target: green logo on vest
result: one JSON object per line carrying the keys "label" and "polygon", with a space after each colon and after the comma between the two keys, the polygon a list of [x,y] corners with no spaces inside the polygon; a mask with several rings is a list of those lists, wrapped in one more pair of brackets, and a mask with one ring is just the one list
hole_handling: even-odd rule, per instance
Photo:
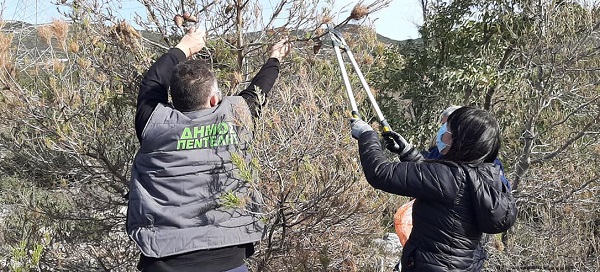
{"label": "green logo on vest", "polygon": [[222,122],[217,124],[213,124],[195,127],[186,127],[183,131],[177,143],[177,150],[209,148],[213,148],[221,146],[236,144],[238,143],[238,138],[236,133],[231,124],[227,122]]}

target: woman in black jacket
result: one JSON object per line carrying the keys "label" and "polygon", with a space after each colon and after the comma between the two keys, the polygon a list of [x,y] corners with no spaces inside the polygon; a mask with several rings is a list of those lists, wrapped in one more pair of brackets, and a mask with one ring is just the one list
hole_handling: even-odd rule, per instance
{"label": "woman in black jacket", "polygon": [[442,137],[442,141],[450,147],[442,160],[424,160],[416,159],[420,154],[400,136],[394,137],[401,162],[390,162],[385,155],[378,135],[367,123],[358,119],[352,119],[352,135],[358,140],[361,163],[367,180],[373,187],[391,193],[416,198],[413,208],[413,229],[403,251],[401,261],[402,271],[474,271],[473,254],[481,238],[483,233],[497,233],[505,231],[513,225],[517,212],[515,202],[508,188],[501,181],[499,167],[493,164],[500,147],[499,127],[496,121],[488,112],[471,107],[462,107],[450,115],[447,122],[447,130]]}

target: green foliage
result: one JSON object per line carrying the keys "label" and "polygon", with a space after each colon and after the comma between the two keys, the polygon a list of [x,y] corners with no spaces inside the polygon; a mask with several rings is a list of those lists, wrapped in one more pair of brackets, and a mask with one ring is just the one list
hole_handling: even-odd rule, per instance
{"label": "green foliage", "polygon": [[238,153],[231,153],[231,159],[233,164],[237,169],[241,179],[248,183],[252,183],[254,180],[253,170],[253,166],[247,162],[246,163],[245,157],[244,157]]}
{"label": "green foliage", "polygon": [[[598,141],[599,94],[597,88],[600,78],[597,72],[600,62],[598,47],[592,40],[598,40],[598,6],[585,7],[573,2],[524,2],[498,1],[488,2],[454,1],[449,3],[438,2],[427,6],[425,23],[421,29],[423,43],[409,43],[389,48],[383,55],[388,66],[373,73],[370,78],[383,91],[380,95],[385,113],[393,127],[402,132],[408,140],[422,147],[434,133],[439,112],[451,104],[479,106],[494,113],[502,128],[502,148],[500,156],[517,197],[521,213],[513,232],[502,239],[509,244],[503,251],[495,252],[487,267],[493,270],[518,270],[522,267],[539,267],[543,269],[565,268],[586,270],[598,265],[598,259],[584,253],[589,248],[598,248],[597,239],[585,240],[580,237],[598,237],[589,225],[598,218],[596,213],[574,213],[568,219],[558,215],[565,212],[558,203],[568,206],[570,211],[581,210],[598,210],[597,204],[587,205],[598,188],[597,160],[593,159]],[[542,233],[560,233],[569,243],[537,238]],[[567,243],[572,249],[560,248]],[[571,230],[562,227],[573,226]]]}
{"label": "green foliage", "polygon": [[321,248],[319,252],[319,259],[320,263],[324,270],[326,270],[329,266],[331,262],[331,260],[328,255],[328,250],[329,250],[328,246],[325,246]]}
{"label": "green foliage", "polygon": [[39,270],[40,261],[43,252],[45,248],[49,243],[50,239],[50,235],[46,233],[42,242],[40,243],[34,242],[31,249],[28,246],[28,242],[24,240],[21,241],[18,246],[12,248],[11,257],[9,258],[10,262],[10,271],[19,272],[25,272],[33,270]]}
{"label": "green foliage", "polygon": [[0,179],[0,205],[3,207],[11,207],[10,213],[2,215],[0,222],[0,229],[4,230],[0,236],[7,248],[0,249],[0,252],[7,251],[4,255],[9,255],[6,259],[5,268],[0,263],[0,269],[9,269],[11,271],[39,271],[46,249],[51,245],[55,229],[45,220],[47,210],[43,208],[49,204],[53,209],[58,210],[65,208],[65,201],[60,199],[58,196],[46,191],[35,189],[31,183],[23,181],[13,177],[4,177]]}
{"label": "green foliage", "polygon": [[220,196],[220,204],[227,208],[241,208],[244,204],[242,200],[233,192],[227,191],[229,192],[226,192]]}

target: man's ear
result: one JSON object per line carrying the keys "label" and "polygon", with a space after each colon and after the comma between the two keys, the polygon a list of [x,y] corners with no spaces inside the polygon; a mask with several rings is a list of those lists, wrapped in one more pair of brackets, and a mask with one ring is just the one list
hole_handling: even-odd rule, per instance
{"label": "man's ear", "polygon": [[213,95],[210,96],[209,103],[210,103],[210,107],[213,107],[217,105],[220,101],[219,102],[219,98],[218,96],[213,94]]}

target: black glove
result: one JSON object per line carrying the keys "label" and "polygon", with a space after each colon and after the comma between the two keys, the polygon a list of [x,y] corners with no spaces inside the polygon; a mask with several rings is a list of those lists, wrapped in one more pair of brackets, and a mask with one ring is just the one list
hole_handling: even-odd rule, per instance
{"label": "black glove", "polygon": [[402,155],[412,147],[412,145],[407,142],[400,134],[392,130],[384,132],[383,131],[382,135],[386,143],[386,148],[390,151],[399,155]]}
{"label": "black glove", "polygon": [[382,133],[382,135],[386,143],[386,148],[390,151],[399,155],[401,161],[417,161],[422,159],[422,155],[418,152],[414,146],[406,141],[400,134],[394,131],[390,130]]}

